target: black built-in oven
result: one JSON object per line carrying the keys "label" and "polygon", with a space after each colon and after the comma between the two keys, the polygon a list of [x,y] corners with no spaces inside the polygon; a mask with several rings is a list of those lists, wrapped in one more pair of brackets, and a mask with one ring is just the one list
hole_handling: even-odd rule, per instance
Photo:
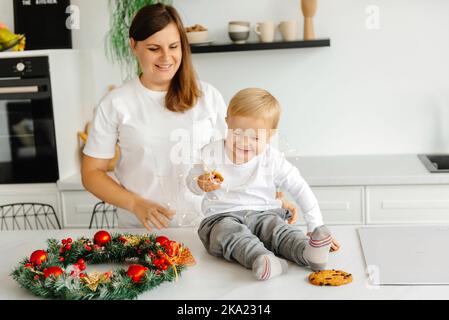
{"label": "black built-in oven", "polygon": [[51,87],[48,56],[39,57],[15,58],[0,58],[0,184],[33,183],[49,183],[58,181],[58,167]]}

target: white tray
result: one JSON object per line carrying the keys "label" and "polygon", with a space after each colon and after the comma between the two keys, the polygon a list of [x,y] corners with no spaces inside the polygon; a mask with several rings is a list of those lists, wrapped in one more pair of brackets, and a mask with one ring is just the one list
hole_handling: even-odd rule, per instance
{"label": "white tray", "polygon": [[368,274],[372,284],[377,285],[440,285],[449,284],[449,225],[439,226],[415,226],[381,227],[363,227],[358,229]]}

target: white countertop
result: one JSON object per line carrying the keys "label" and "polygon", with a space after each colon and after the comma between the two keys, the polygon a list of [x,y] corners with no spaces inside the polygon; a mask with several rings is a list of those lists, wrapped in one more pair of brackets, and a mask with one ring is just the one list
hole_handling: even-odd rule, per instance
{"label": "white countertop", "polygon": [[297,166],[308,183],[312,186],[323,186],[374,185],[427,184],[449,184],[449,173],[430,173],[422,163],[416,154],[405,154],[403,155],[369,155],[309,157],[298,157],[288,158],[293,164]]}
{"label": "white countertop", "polygon": [[[156,233],[163,234],[176,241],[185,243],[191,250],[197,261],[196,265],[185,270],[182,274],[178,282],[166,283],[152,290],[141,295],[138,299],[149,300],[182,300],[187,299],[200,300],[207,299],[216,300],[220,299],[239,300],[251,299],[255,300],[324,299],[430,299],[449,299],[449,286],[444,285],[434,286],[371,286],[365,273],[365,263],[356,229],[361,226],[331,226],[331,230],[342,246],[339,252],[331,253],[327,269],[341,269],[351,273],[354,279],[351,284],[339,287],[319,287],[309,284],[307,280],[310,270],[290,263],[288,272],[281,276],[264,282],[260,282],[254,279],[251,272],[236,263],[229,262],[209,255],[203,247],[194,229],[167,229]],[[34,250],[46,248],[46,238],[60,239],[70,237],[76,239],[82,236],[93,236],[95,230],[59,230],[55,231],[24,231],[4,232],[0,233],[0,299],[38,299],[20,286],[8,275],[21,259],[31,254]],[[125,232],[136,233],[146,233],[143,229],[134,230],[129,229]],[[95,270],[95,266],[88,266],[88,271]]]}
{"label": "white countertop", "polygon": [[[410,154],[408,155],[381,155],[327,156],[305,157],[287,157],[296,166],[297,166],[303,176],[312,187],[325,186],[377,185],[426,184],[449,184],[449,173],[430,173],[421,162],[416,154]],[[68,190],[84,190],[81,181],[80,173],[67,179],[58,181],[58,188],[63,191]]]}

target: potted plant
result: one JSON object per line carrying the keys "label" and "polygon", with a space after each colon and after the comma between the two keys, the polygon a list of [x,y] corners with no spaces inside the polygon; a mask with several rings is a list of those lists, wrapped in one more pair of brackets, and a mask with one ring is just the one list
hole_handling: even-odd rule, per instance
{"label": "potted plant", "polygon": [[171,4],[172,0],[109,0],[109,7],[111,26],[110,30],[107,35],[106,48],[106,52],[107,56],[112,62],[121,64],[122,70],[126,75],[130,79],[140,72],[137,62],[132,53],[129,44],[129,28],[135,14],[144,6],[158,3]]}

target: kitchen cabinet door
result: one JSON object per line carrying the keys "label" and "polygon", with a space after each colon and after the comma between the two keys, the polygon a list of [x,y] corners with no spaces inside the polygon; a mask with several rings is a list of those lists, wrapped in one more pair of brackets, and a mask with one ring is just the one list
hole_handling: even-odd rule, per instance
{"label": "kitchen cabinet door", "polygon": [[96,203],[100,202],[101,200],[97,198],[90,193],[86,191],[61,191],[62,198],[62,202],[64,219],[66,228],[88,228],[93,210]]}
{"label": "kitchen cabinet door", "polygon": [[[324,223],[329,225],[354,224],[364,224],[364,186],[345,187],[333,186],[331,187],[312,187],[312,190],[318,201],[323,217]],[[299,210],[299,215],[298,224],[305,225],[303,215]],[[286,197],[291,201],[293,201],[290,197]]]}
{"label": "kitchen cabinet door", "polygon": [[367,187],[366,191],[367,207],[367,224],[373,224],[412,223],[449,223],[449,186],[445,185],[402,185],[400,186],[377,186]]}
{"label": "kitchen cabinet door", "polygon": [[59,190],[57,189],[56,184],[41,184],[19,185],[0,185],[0,205],[14,204],[19,203],[37,203],[46,204],[52,206],[54,209],[62,228],[64,223],[61,211]]}

